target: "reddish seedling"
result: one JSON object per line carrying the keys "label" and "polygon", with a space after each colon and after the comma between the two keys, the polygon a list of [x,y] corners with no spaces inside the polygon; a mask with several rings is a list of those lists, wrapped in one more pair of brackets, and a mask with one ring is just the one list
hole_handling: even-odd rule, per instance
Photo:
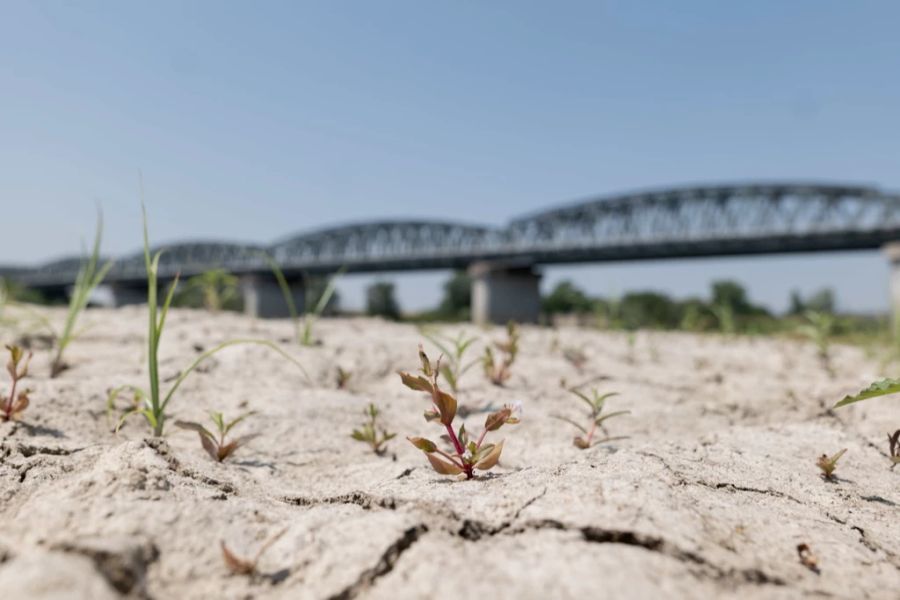
{"label": "reddish seedling", "polygon": [[8,397],[4,398],[0,410],[0,421],[18,420],[29,404],[29,397],[30,390],[26,389],[22,390],[17,389],[20,381],[28,375],[28,368],[32,355],[30,351],[26,353],[21,347],[7,345],[6,347],[10,354],[10,358],[7,364],[7,370],[11,379],[11,387]]}
{"label": "reddish seedling", "polygon": [[352,372],[344,369],[340,366],[337,366],[335,380],[337,389],[347,389],[349,381],[352,377]]}
{"label": "reddish seedling", "polygon": [[380,412],[374,404],[370,403],[364,412],[368,419],[359,429],[354,429],[351,435],[353,439],[369,444],[375,454],[380,456],[384,454],[386,450],[385,446],[387,442],[396,437],[396,433],[388,433],[384,427],[378,425],[378,419]]}
{"label": "reddish seedling", "polygon": [[832,480],[839,460],[848,449],[843,449],[831,456],[823,454],[819,457],[816,463],[819,468],[823,473],[823,477],[827,480]]}
{"label": "reddish seedling", "polygon": [[453,422],[457,414],[457,401],[454,396],[441,390],[438,383],[441,371],[440,358],[433,366],[420,344],[419,353],[422,375],[413,375],[403,372],[399,373],[403,384],[412,390],[427,393],[433,407],[425,411],[425,418],[427,422],[435,421],[445,428],[447,441],[453,446],[449,451],[442,450],[431,440],[419,437],[406,438],[415,446],[424,452],[434,470],[443,475],[458,475],[464,473],[467,479],[473,479],[475,470],[487,471],[498,463],[503,447],[503,440],[496,444],[484,443],[487,432],[499,430],[504,424],[515,424],[519,422],[518,411],[509,405],[487,416],[482,433],[474,440],[470,439],[463,423],[455,432]]}
{"label": "reddish seedling", "polygon": [[890,457],[892,462],[891,469],[892,469],[898,464],[900,464],[900,430],[896,430],[893,435],[888,434],[889,449]]}
{"label": "reddish seedling", "polygon": [[576,347],[568,347],[563,350],[563,357],[568,362],[579,372],[581,372],[587,362],[587,356],[583,349]]}
{"label": "reddish seedling", "polygon": [[[605,429],[604,423],[608,419],[630,413],[626,410],[603,414],[605,403],[608,398],[619,395],[615,392],[601,394],[594,388],[589,396],[577,389],[569,389],[567,390],[586,404],[589,410],[589,420],[586,426],[574,420],[564,416],[552,415],[556,418],[572,425],[583,434],[575,437],[573,443],[578,449],[588,449],[594,445],[622,438],[609,437]],[[598,429],[603,431],[605,437],[597,438],[596,434]]]}
{"label": "reddish seedling", "polygon": [[286,533],[287,529],[285,528],[264,542],[255,555],[251,558],[247,558],[241,557],[232,552],[222,540],[220,543],[224,562],[230,574],[234,575],[251,576],[258,575],[258,564],[263,554],[279,539]]}
{"label": "reddish seedling", "polygon": [[492,346],[486,346],[483,361],[484,372],[488,379],[496,386],[503,386],[511,376],[511,367],[515,361],[519,350],[519,336],[518,327],[515,322],[510,321],[507,326],[507,339],[500,342],[494,342],[494,347],[503,355],[496,358]]}
{"label": "reddish seedling", "polygon": [[250,412],[244,414],[229,422],[225,421],[221,412],[211,412],[210,417],[216,428],[218,436],[199,423],[177,420],[174,425],[181,428],[198,432],[203,449],[209,454],[212,459],[218,462],[223,462],[227,459],[239,448],[257,436],[255,435],[247,435],[235,438],[229,441],[225,439],[233,427],[254,413]]}

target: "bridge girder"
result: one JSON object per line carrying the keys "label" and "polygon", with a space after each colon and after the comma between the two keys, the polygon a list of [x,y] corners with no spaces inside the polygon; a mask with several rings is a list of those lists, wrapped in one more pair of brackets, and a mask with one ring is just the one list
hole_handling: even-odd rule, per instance
{"label": "bridge girder", "polygon": [[[167,244],[159,265],[162,278],[193,275],[213,268],[222,268],[237,273],[267,272],[263,251],[270,253],[286,273],[329,272],[345,266],[349,271],[461,268],[480,260],[514,259],[543,264],[573,262],[873,248],[900,238],[900,196],[883,193],[875,188],[807,183],[750,183],[746,184],[683,187],[639,192],[593,199],[513,220],[506,229],[437,221],[381,221],[333,227],[287,238],[268,247],[228,242],[194,242]],[[16,278],[29,285],[61,285],[73,282],[81,259],[69,257],[20,274]],[[143,252],[119,259],[107,278],[111,281],[141,281],[145,276]]]}

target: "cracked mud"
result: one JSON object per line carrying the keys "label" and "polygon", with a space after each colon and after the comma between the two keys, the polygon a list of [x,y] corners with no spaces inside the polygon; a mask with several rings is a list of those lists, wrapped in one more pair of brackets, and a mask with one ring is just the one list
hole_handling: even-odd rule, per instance
{"label": "cracked mud", "polygon": [[[31,372],[32,403],[24,423],[0,425],[0,597],[41,599],[170,598],[422,598],[474,596],[501,598],[896,598],[900,590],[900,470],[889,471],[884,434],[900,425],[900,406],[889,398],[831,412],[834,401],[880,376],[878,363],[856,348],[837,347],[833,379],[821,370],[813,347],[785,340],[641,332],[631,361],[624,334],[577,329],[523,328],[522,355],[506,388],[495,388],[473,369],[464,378],[458,400],[470,410],[466,429],[480,430],[486,408],[521,400],[525,408],[523,424],[499,431],[506,444],[500,467],[473,482],[438,476],[403,435],[438,435],[421,417],[425,402],[399,384],[395,370],[416,368],[416,328],[365,319],[324,321],[317,328],[324,345],[313,349],[282,345],[306,366],[314,383],[307,383],[294,367],[262,347],[230,347],[182,386],[170,405],[174,417],[202,422],[208,410],[259,412],[240,427],[259,436],[225,465],[211,462],[192,433],[170,428],[163,439],[151,439],[142,421],[130,419],[116,437],[104,410],[107,389],[124,384],[145,385],[143,310],[137,307],[86,313],[87,333],[69,348],[71,368],[55,381],[48,378],[48,354],[38,351]],[[172,378],[204,348],[233,337],[290,338],[291,323],[256,321],[237,315],[173,311],[161,352],[161,378]],[[580,406],[559,386],[562,378],[569,385],[593,379],[602,391],[618,391],[609,406],[632,414],[609,422],[612,433],[626,438],[582,452],[572,445],[572,428],[550,415],[579,416]],[[382,408],[384,425],[399,434],[380,458],[349,437],[370,400]],[[220,554],[222,540],[239,556],[252,556],[268,538],[286,530],[260,559],[257,578],[229,576]],[[832,483],[820,478],[815,457],[848,447]],[[582,348],[589,360],[581,373],[565,361],[558,346]],[[333,389],[337,365],[353,372],[350,390]],[[818,561],[818,573],[798,561],[799,544],[807,544]],[[486,342],[501,333],[464,328]]]}

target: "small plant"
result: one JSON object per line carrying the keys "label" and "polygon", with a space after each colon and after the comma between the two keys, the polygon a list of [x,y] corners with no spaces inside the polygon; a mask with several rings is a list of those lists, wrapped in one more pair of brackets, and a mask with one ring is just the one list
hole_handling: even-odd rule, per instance
{"label": "small plant", "polygon": [[452,446],[451,454],[438,448],[434,442],[425,438],[417,437],[406,438],[415,446],[423,451],[435,471],[445,475],[456,475],[464,473],[467,479],[473,479],[475,470],[487,471],[498,463],[503,447],[503,440],[496,444],[484,444],[487,432],[499,430],[504,424],[515,424],[519,422],[516,409],[508,406],[488,415],[482,432],[476,440],[470,440],[463,423],[456,432],[452,423],[457,413],[457,401],[452,395],[441,390],[438,383],[440,372],[440,358],[433,366],[420,344],[419,353],[422,375],[413,375],[403,372],[399,374],[405,386],[415,391],[427,393],[433,405],[425,414],[426,422],[437,421],[446,429],[446,436]]}
{"label": "small plant", "polygon": [[300,345],[308,347],[314,346],[318,343],[313,334],[313,326],[324,311],[335,292],[338,279],[347,268],[343,267],[333,276],[329,280],[313,311],[304,312],[302,321],[298,312],[287,280],[275,259],[266,253],[262,253],[274,275],[282,292],[292,320],[295,324],[296,336],[297,341]]}
{"label": "small plant", "polygon": [[[55,340],[57,351],[51,363],[51,377],[55,378],[68,368],[64,361],[64,352],[71,343],[81,333],[74,330],[81,313],[85,310],[92,294],[102,281],[112,266],[111,260],[100,267],[100,250],[103,226],[102,215],[98,211],[97,226],[94,242],[90,256],[83,262],[78,272],[71,295],[66,319],[62,331],[57,333],[51,326],[50,331]],[[50,322],[45,322],[48,327]]]}
{"label": "small plant", "polygon": [[369,444],[375,454],[380,456],[384,454],[386,450],[385,445],[388,441],[396,437],[396,433],[388,433],[386,429],[378,425],[378,419],[380,412],[374,404],[370,403],[363,413],[368,417],[368,421],[362,425],[360,429],[353,430],[351,437],[358,441],[364,442]]}
{"label": "small plant", "polygon": [[254,576],[258,575],[258,564],[264,553],[279,539],[286,533],[287,527],[264,542],[252,559],[240,557],[233,553],[226,545],[224,541],[220,542],[224,562],[230,574],[234,575],[249,576]]}
{"label": "small plant", "polygon": [[503,355],[499,362],[495,358],[494,352],[490,346],[486,346],[484,356],[482,360],[485,374],[492,383],[497,386],[503,386],[507,380],[511,377],[511,373],[510,369],[517,356],[519,348],[519,336],[518,327],[515,322],[511,321],[507,324],[507,339],[501,342],[495,342],[494,345]]}
{"label": "small plant", "polygon": [[595,435],[598,428],[605,430],[604,423],[608,419],[630,413],[626,410],[602,414],[607,399],[619,394],[615,392],[601,394],[593,388],[590,396],[577,389],[568,389],[569,392],[585,403],[588,407],[590,424],[586,427],[574,420],[563,416],[555,416],[553,417],[566,422],[577,428],[582,434],[574,438],[573,443],[578,449],[588,449],[594,445],[622,438],[614,438],[607,436],[601,439],[595,439]]}
{"label": "small plant", "polygon": [[436,332],[430,332],[424,329],[420,332],[441,351],[446,359],[445,363],[441,365],[441,374],[454,393],[458,392],[461,377],[469,370],[478,363],[478,359],[474,359],[468,362],[464,360],[465,353],[476,340],[476,337],[468,337],[461,331],[455,338]]}
{"label": "small plant", "polygon": [[833,475],[837,467],[838,460],[843,456],[847,449],[843,449],[832,456],[828,456],[827,454],[822,454],[817,460],[816,464],[823,473],[823,477],[827,480],[833,480]]}
{"label": "small plant", "polygon": [[210,417],[216,428],[218,436],[213,433],[199,423],[176,420],[174,424],[178,427],[198,432],[198,434],[203,448],[215,462],[223,462],[228,458],[239,448],[257,436],[255,435],[247,435],[235,438],[227,442],[226,437],[233,427],[254,413],[250,412],[244,414],[229,422],[225,421],[222,412],[211,412]]}
{"label": "small plant", "polygon": [[629,330],[626,335],[627,352],[626,357],[626,362],[633,364],[636,362],[636,344],[637,338],[636,334],[633,330]]}
{"label": "small plant", "polygon": [[835,326],[835,319],[832,314],[810,310],[805,312],[805,317],[808,322],[798,328],[798,331],[814,343],[817,349],[817,354],[823,369],[832,377],[834,373],[831,362],[830,347],[830,339],[834,332]]}
{"label": "small plant", "polygon": [[892,462],[891,469],[892,469],[898,464],[900,464],[900,430],[896,430],[893,435],[888,434],[889,450],[889,454]]}
{"label": "small plant", "polygon": [[31,352],[26,353],[20,346],[6,346],[11,356],[6,366],[11,379],[11,389],[9,395],[0,406],[0,421],[18,420],[22,412],[28,407],[30,390],[26,389],[17,391],[18,383],[28,375],[28,367],[32,356]]}
{"label": "small plant", "polygon": [[587,362],[587,356],[583,349],[578,347],[568,347],[563,350],[563,357],[568,362],[579,372],[583,371],[584,366]]}
{"label": "small plant", "polygon": [[336,384],[337,388],[342,390],[347,388],[349,382],[352,377],[352,372],[344,369],[340,366],[336,366]]}
{"label": "small plant", "polygon": [[717,320],[720,332],[725,335],[732,335],[737,333],[737,326],[734,308],[729,302],[723,302],[710,306],[711,311]]}
{"label": "small plant", "polygon": [[796,547],[798,555],[798,559],[801,564],[808,569],[816,573],[819,573],[818,560],[807,543],[801,543]]}
{"label": "small plant", "polygon": [[153,431],[153,436],[162,436],[167,416],[166,410],[174,394],[187,377],[204,361],[218,352],[228,347],[240,344],[249,344],[265,346],[275,351],[298,367],[309,381],[308,374],[300,364],[273,343],[266,340],[253,340],[241,339],[226,341],[201,354],[185,369],[180,372],[167,392],[163,396],[160,386],[158,351],[167,315],[178,284],[177,276],[170,286],[161,307],[159,303],[158,290],[159,263],[162,250],[151,256],[145,206],[142,200],[144,255],[148,286],[148,308],[149,326],[147,355],[149,376],[149,392],[137,387],[128,385],[119,387],[110,391],[107,403],[108,412],[114,411],[116,398],[124,391],[131,390],[134,394],[136,405],[122,416],[116,429],[117,431],[130,415],[139,414],[143,416]]}
{"label": "small plant", "polygon": [[238,288],[238,278],[223,269],[213,269],[190,278],[186,282],[187,291],[198,291],[202,296],[204,308],[211,312],[219,312],[227,303],[236,297]]}

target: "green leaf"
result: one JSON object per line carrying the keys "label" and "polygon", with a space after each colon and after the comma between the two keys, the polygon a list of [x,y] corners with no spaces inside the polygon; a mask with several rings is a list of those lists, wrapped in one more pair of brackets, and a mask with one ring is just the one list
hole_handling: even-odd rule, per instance
{"label": "green leaf", "polygon": [[873,383],[868,387],[853,395],[846,396],[833,407],[836,408],[848,405],[853,403],[872,398],[891,394],[900,393],[900,379],[884,379]]}
{"label": "green leaf", "polygon": [[443,460],[429,453],[425,455],[436,472],[446,475],[456,475],[462,473],[464,470],[457,465]]}
{"label": "green leaf", "polygon": [[498,463],[503,447],[504,442],[502,441],[492,448],[474,467],[477,469],[486,471],[494,467]]}
{"label": "green leaf", "polygon": [[622,411],[618,411],[598,416],[595,420],[595,424],[600,425],[606,420],[614,417],[623,415],[631,413],[627,409]]}
{"label": "green leaf", "polygon": [[400,372],[399,374],[404,385],[412,390],[424,392],[431,394],[433,393],[433,387],[431,382],[423,376],[414,376],[405,372]]}

